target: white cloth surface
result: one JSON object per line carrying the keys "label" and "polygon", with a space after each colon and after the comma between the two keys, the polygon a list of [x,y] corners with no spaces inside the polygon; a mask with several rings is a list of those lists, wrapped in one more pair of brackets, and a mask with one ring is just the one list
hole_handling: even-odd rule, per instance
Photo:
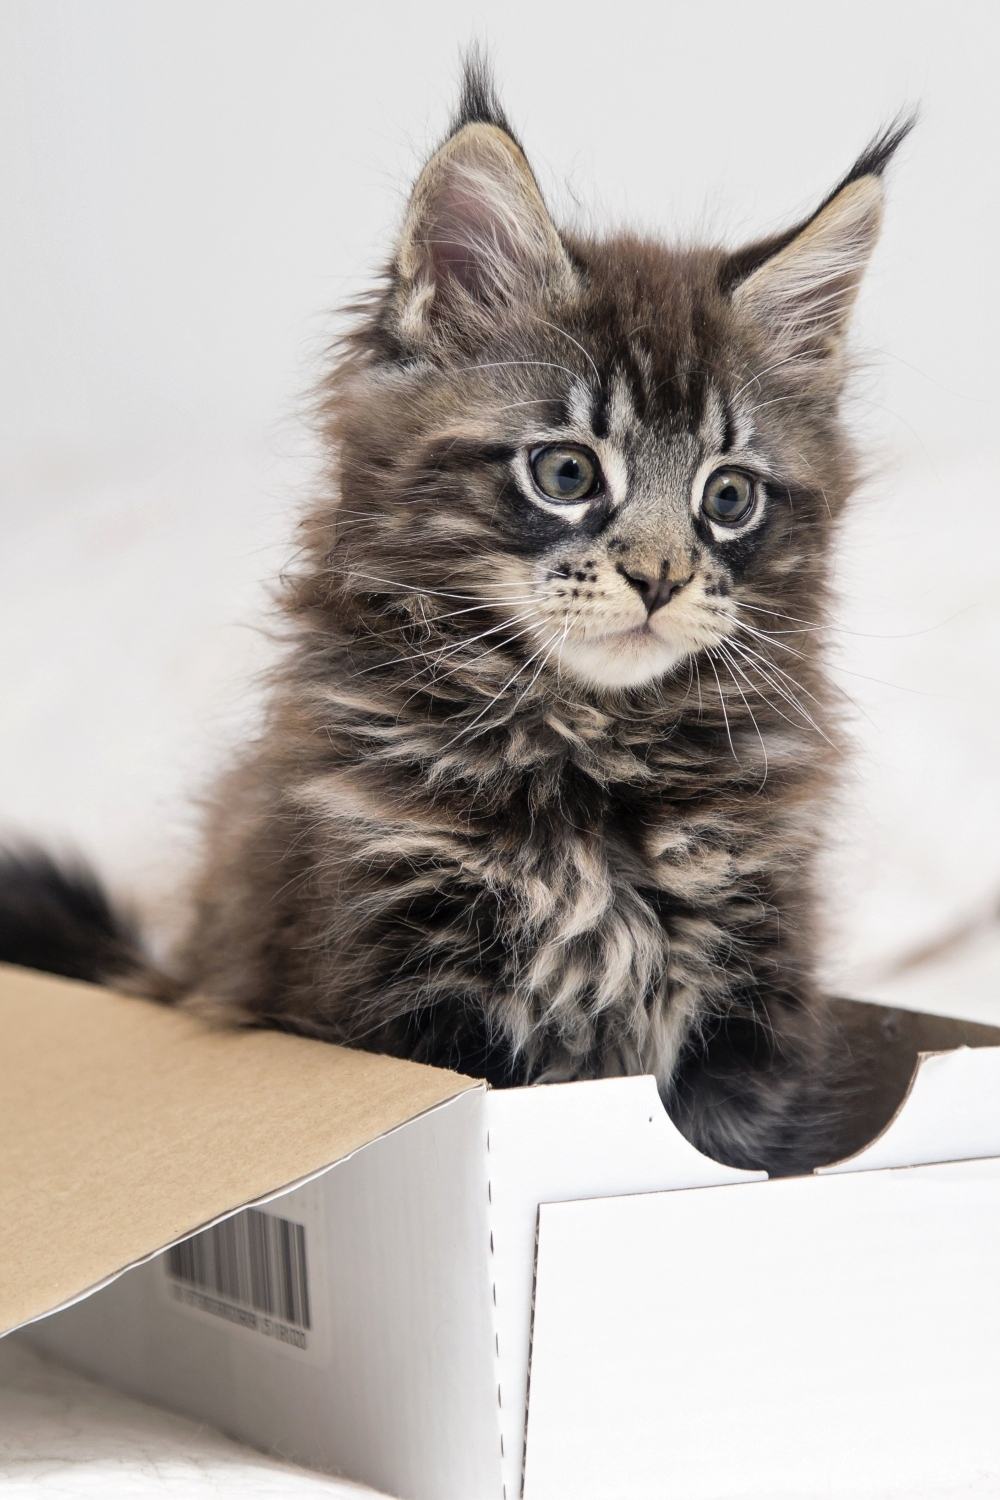
{"label": "white cloth surface", "polygon": [[294,1466],[244,1447],[210,1428],[133,1400],[47,1361],[15,1339],[0,1341],[0,1492],[6,1500],[199,1500],[237,1497],[241,1500],[299,1500],[373,1500],[376,1492]]}

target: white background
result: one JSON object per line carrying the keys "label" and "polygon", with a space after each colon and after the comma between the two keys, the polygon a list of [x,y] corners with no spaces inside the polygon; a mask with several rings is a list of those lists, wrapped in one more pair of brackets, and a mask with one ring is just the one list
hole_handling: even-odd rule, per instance
{"label": "white background", "polygon": [[[0,107],[3,589],[0,593],[0,827],[65,838],[85,848],[123,889],[157,901],[178,889],[197,820],[195,796],[252,716],[267,584],[288,552],[293,521],[315,475],[304,409],[341,305],[385,255],[411,179],[448,120],[462,43],[487,38],[508,107],[557,212],[590,223],[622,220],[670,236],[751,237],[809,209],[846,167],[869,135],[901,106],[919,101],[924,117],[891,173],[888,225],[859,309],[857,347],[867,358],[855,409],[878,467],[845,536],[839,647],[860,748],[832,839],[828,968],[837,987],[995,1015],[996,904],[1000,878],[1000,715],[996,707],[1000,531],[993,440],[997,395],[995,7],[988,3],[696,3],[478,7],[431,0],[409,5],[263,0],[5,0],[0,16],[4,78]],[[890,977],[896,959],[968,922],[976,930],[936,962]]]}

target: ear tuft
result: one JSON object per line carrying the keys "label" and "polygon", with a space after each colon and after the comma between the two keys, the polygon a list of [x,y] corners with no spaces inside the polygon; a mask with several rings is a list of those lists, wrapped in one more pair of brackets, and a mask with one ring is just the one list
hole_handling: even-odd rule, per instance
{"label": "ear tuft", "polygon": [[849,171],[809,218],[786,233],[758,243],[729,257],[723,272],[723,287],[731,293],[733,305],[763,328],[778,347],[807,359],[839,354],[859,285],[880,231],[884,195],[881,175],[915,123],[915,114],[893,121],[866,147]]}
{"label": "ear tuft", "polygon": [[500,101],[487,54],[478,44],[472,44],[463,55],[461,87],[458,106],[452,118],[449,135],[455,135],[464,127],[471,124],[491,125],[502,131],[520,146]]}
{"label": "ear tuft", "polygon": [[504,307],[554,292],[567,293],[576,284],[572,267],[527,161],[503,114],[482,54],[473,51],[466,60],[461,100],[451,134],[425,167],[413,191],[396,256],[397,306],[401,331],[409,341],[477,333]]}
{"label": "ear tuft", "polygon": [[850,170],[825,201],[830,201],[841,189],[865,176],[881,177],[897,151],[916,125],[918,118],[918,111],[914,109],[908,113],[900,113],[866,146]]}

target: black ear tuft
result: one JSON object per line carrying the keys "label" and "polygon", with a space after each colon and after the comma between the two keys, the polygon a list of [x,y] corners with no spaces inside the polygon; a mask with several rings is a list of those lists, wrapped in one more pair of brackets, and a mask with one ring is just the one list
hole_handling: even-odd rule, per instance
{"label": "black ear tuft", "polygon": [[785,231],[766,237],[730,254],[723,263],[720,272],[720,285],[724,291],[730,292],[769,259],[780,252],[817,220],[844,189],[866,177],[880,178],[899,147],[917,123],[919,113],[915,109],[908,113],[900,113],[870,141],[849,170],[809,216]]}
{"label": "black ear tuft", "polygon": [[919,112],[915,109],[907,113],[900,113],[869,142],[850,169],[826,197],[816,213],[820,212],[848,185],[867,176],[881,177],[898,149],[917,123]]}
{"label": "black ear tuft", "polygon": [[499,99],[487,53],[478,43],[472,43],[465,53],[462,62],[462,79],[459,103],[451,122],[449,137],[470,124],[482,124],[491,125],[503,131],[520,146],[518,139],[512,128]]}
{"label": "black ear tuft", "polygon": [[408,342],[481,339],[493,326],[498,312],[530,299],[571,297],[578,289],[574,269],[543,199],[533,172],[498,100],[485,54],[475,45],[464,55],[461,99],[448,136],[424,168],[412,192],[393,265],[397,288],[397,312],[401,333]]}

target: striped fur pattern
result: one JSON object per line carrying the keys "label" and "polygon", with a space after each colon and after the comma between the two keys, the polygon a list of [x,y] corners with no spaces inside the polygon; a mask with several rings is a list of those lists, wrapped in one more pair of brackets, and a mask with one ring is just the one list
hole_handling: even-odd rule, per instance
{"label": "striped fur pattern", "polygon": [[[822,1158],[836,1106],[836,1064],[814,975],[818,897],[813,869],[841,739],[819,649],[836,528],[856,476],[840,413],[846,321],[880,222],[883,170],[906,127],[881,136],[809,221],[742,250],[672,248],[628,233],[598,238],[558,230],[481,66],[471,65],[456,125],[416,184],[393,265],[358,315],[321,397],[330,457],[325,497],[306,519],[283,601],[290,639],[261,736],[218,789],[192,926],[170,994],[207,996],[227,1014],[482,1074],[498,1085],[652,1072],[673,1115],[701,1149],[734,1164],[794,1172]],[[599,491],[571,503],[539,491],[531,455],[561,443],[582,446],[599,464]],[[751,477],[756,505],[744,525],[717,524],[701,507],[707,479],[729,468]],[[647,600],[657,586],[670,598],[650,613]]]}

